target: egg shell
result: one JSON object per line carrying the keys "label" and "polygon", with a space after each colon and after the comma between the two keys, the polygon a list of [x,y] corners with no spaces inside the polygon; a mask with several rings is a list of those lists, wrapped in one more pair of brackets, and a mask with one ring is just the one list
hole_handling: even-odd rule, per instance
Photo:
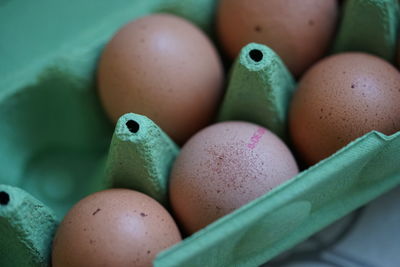
{"label": "egg shell", "polygon": [[174,221],[167,211],[156,201],[141,193],[126,189],[109,189],[91,195],[78,202],[66,215],[58,229],[53,243],[52,260],[53,267],[62,266],[75,267],[82,266],[152,266],[152,261],[159,252],[182,240],[179,231]]}
{"label": "egg shell", "polygon": [[254,0],[250,1],[246,0],[222,0],[219,5],[217,19],[217,30],[220,42],[227,55],[232,59],[236,57],[242,47],[248,43],[253,42],[264,44],[272,48],[283,60],[293,74],[297,76],[303,72],[313,63],[323,56],[327,50],[335,32],[336,24],[338,13],[338,4],[336,0],[304,0],[300,1],[296,0]]}
{"label": "egg shell", "polygon": [[222,122],[205,128],[190,139],[184,146],[173,167],[170,183],[170,202],[177,219],[188,233],[196,232],[210,223],[269,191],[273,188],[292,177],[298,173],[297,165],[291,153],[284,143],[274,134],[268,130],[258,125],[246,122]]}
{"label": "egg shell", "polygon": [[131,112],[147,116],[154,121],[175,141],[180,144],[184,142],[193,134],[210,123],[214,116],[222,95],[223,69],[218,53],[209,39],[202,31],[188,21],[172,15],[162,14],[154,14],[136,20],[124,26],[107,45],[101,57],[98,73],[99,94],[104,108],[111,119],[116,122],[121,115]]}
{"label": "egg shell", "polygon": [[295,93],[292,102],[289,116],[290,134],[296,149],[304,161],[309,164],[313,164],[327,157],[353,140],[373,130],[379,131],[387,135],[393,134],[400,129],[400,74],[395,67],[382,59],[375,56],[363,53],[342,53],[325,58],[312,67],[301,79],[298,89]]}

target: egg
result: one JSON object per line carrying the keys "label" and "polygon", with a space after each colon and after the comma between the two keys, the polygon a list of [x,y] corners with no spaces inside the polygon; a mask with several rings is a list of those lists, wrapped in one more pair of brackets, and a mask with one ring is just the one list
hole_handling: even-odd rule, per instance
{"label": "egg", "polygon": [[235,58],[238,54],[242,47],[248,43],[253,42],[264,44],[272,48],[283,60],[293,74],[297,76],[303,73],[306,69],[323,56],[329,47],[331,41],[334,36],[338,14],[338,4],[336,0],[267,0],[221,0],[218,8],[217,17],[217,30],[219,39],[223,49],[230,58]]}
{"label": "egg", "polygon": [[103,107],[110,118],[116,122],[121,115],[131,112],[147,116],[156,123],[175,141],[179,144],[183,143],[193,134],[210,123],[214,117],[223,92],[222,87],[224,78],[223,67],[219,56],[214,46],[206,35],[198,28],[189,22],[174,15],[160,14],[155,14],[140,18],[129,23],[119,30],[105,48],[100,60],[98,70],[98,80],[99,94]]}
{"label": "egg", "polygon": [[173,167],[170,180],[170,202],[177,220],[189,234],[194,233],[212,222],[264,194],[285,181],[298,174],[298,168],[294,158],[285,144],[274,134],[268,130],[258,125],[246,122],[222,122],[210,126],[197,133],[184,145]]}
{"label": "egg", "polygon": [[342,53],[325,58],[312,67],[302,78],[292,100],[289,116],[290,133],[294,146],[305,163],[311,165],[329,156],[353,140],[371,131],[376,130],[388,135],[400,130],[400,74],[395,67],[382,59],[372,55],[361,53]]}
{"label": "egg", "polygon": [[74,206],[65,217],[57,230],[53,244],[52,257],[52,266],[56,267],[63,266],[73,267],[88,266],[152,266],[152,261],[158,252],[171,246],[181,240],[180,233],[174,221],[167,211],[157,202],[144,194],[129,189],[110,189],[89,195]]}

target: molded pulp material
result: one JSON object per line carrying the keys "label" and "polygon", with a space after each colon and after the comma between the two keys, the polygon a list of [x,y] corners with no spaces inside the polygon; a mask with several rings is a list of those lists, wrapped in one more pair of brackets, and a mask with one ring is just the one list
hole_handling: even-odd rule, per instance
{"label": "molded pulp material", "polygon": [[150,196],[165,205],[168,203],[168,183],[169,175],[172,164],[179,152],[179,148],[158,126],[145,116],[130,113],[124,115],[118,120],[110,148],[109,156],[106,167],[106,181],[108,181],[110,187],[134,189]]}
{"label": "molded pulp material", "polygon": [[334,53],[350,51],[360,51],[377,55],[391,62],[395,60],[399,20],[399,3],[395,0],[345,0],[341,23],[333,48]]}
{"label": "molded pulp material", "polygon": [[[133,187],[138,184],[114,177],[116,173],[142,173],[137,177],[144,180],[143,190],[165,202],[166,172],[179,149],[151,122],[137,115],[128,115],[144,121],[144,127],[157,136],[134,145],[131,132],[127,141],[122,141],[127,129],[123,126],[117,126],[108,158],[108,176],[104,177],[104,170],[113,127],[106,118],[99,104],[94,78],[98,58],[104,45],[121,26],[133,19],[156,12],[167,12],[182,16],[192,21],[208,33],[212,34],[213,19],[217,0],[173,0],[129,1],[125,0],[88,2],[42,0],[38,1],[7,0],[0,2],[0,80],[0,164],[1,168],[0,183],[11,185],[24,189],[0,185],[0,191],[6,191],[11,201],[0,207],[0,266],[47,266],[52,236],[57,223],[55,212],[60,219],[71,206],[86,195],[112,184]],[[301,173],[294,179],[189,237],[181,243],[161,253],[155,261],[155,266],[250,266],[259,265],[293,246],[342,216],[382,194],[400,183],[399,159],[400,133],[387,137],[375,131],[362,137],[327,159]],[[232,70],[228,91],[221,109],[220,119],[243,119],[266,125],[281,136],[285,136],[286,110],[294,85],[293,80],[279,59],[269,48],[251,43],[244,48]],[[391,60],[395,54],[399,16],[397,0],[348,0],[343,9],[343,16],[333,51],[337,52],[353,50],[369,52]],[[270,61],[248,61],[251,49],[257,47]],[[129,165],[130,160],[141,161],[149,165],[136,167]],[[117,162],[127,165],[126,169],[115,169]],[[271,69],[256,69],[264,64]],[[159,184],[160,191],[150,189]],[[138,155],[140,150],[145,151],[144,155]]]}
{"label": "molded pulp material", "polygon": [[98,178],[103,169],[112,134],[113,127],[106,117],[100,106],[96,90],[95,75],[98,58],[104,45],[120,27],[131,20],[151,13],[168,12],[186,17],[210,32],[216,2],[212,0],[199,1],[191,0],[181,1],[171,0],[131,1],[119,0],[111,2],[103,0],[97,1],[95,5],[90,2],[79,2],[42,0],[38,2],[29,2],[18,0],[11,0],[0,3],[0,31],[1,35],[0,50],[0,117],[2,121],[0,128],[0,165],[2,169],[0,176],[0,183],[21,187],[53,209],[60,219],[74,203],[87,195],[103,188],[104,181]]}
{"label": "molded pulp material", "polygon": [[[216,1],[212,0],[199,1],[191,0],[180,1],[172,0],[131,1],[121,0],[112,1],[80,2],[43,0],[34,2],[28,2],[21,0],[8,0],[0,2],[0,32],[1,36],[0,49],[0,117],[2,121],[0,125],[0,183],[19,187],[30,193],[32,197],[26,198],[23,190],[12,191],[19,198],[25,198],[27,212],[34,212],[30,209],[40,200],[49,212],[54,211],[60,220],[71,206],[86,195],[104,188],[104,168],[113,128],[101,109],[97,95],[95,81],[95,72],[99,55],[105,44],[120,27],[131,20],[151,13],[168,12],[184,16],[210,33]],[[0,232],[6,231],[1,237],[0,254],[0,266],[47,266],[49,253],[37,253],[43,250],[41,242],[30,242],[30,235],[21,235],[9,228],[19,222],[21,231],[39,234],[43,232],[42,228],[53,224],[54,218],[34,213],[38,217],[33,224],[29,219],[20,223],[10,209],[3,210],[0,220]],[[48,249],[51,245],[51,238],[43,234],[42,240]]]}
{"label": "molded pulp material", "polygon": [[243,48],[232,68],[228,87],[220,110],[219,121],[234,120],[242,120],[252,122],[263,126],[269,129],[285,140],[287,136],[287,116],[290,100],[296,84],[293,78],[282,61],[276,53],[266,46],[254,43],[250,43]]}
{"label": "molded pulp material", "polygon": [[50,251],[53,236],[58,223],[55,215],[50,208],[45,205],[34,198],[26,192],[18,188],[0,184],[0,235],[1,239],[0,246],[0,266],[4,267],[27,266],[47,266],[50,262]]}
{"label": "molded pulp material", "polygon": [[389,190],[400,183],[400,174],[398,163],[400,140],[400,132],[389,137],[377,132],[371,132],[355,141],[332,156],[303,172],[293,179],[274,189],[269,193],[259,198],[192,235],[170,249],[160,253],[154,264],[161,267],[182,266],[257,266],[299,243],[336,220]]}

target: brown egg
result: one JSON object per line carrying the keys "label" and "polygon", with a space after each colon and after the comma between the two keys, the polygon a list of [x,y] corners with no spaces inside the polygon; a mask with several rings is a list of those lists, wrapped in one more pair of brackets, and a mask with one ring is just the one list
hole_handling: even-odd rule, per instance
{"label": "brown egg", "polygon": [[183,226],[188,233],[192,233],[202,228],[221,217],[264,194],[283,182],[298,174],[298,167],[290,151],[278,137],[268,130],[255,124],[244,122],[223,122],[207,127],[192,137],[184,146],[173,167],[170,183],[170,202],[177,219]]}
{"label": "brown egg", "polygon": [[294,96],[290,112],[290,133],[296,149],[304,161],[309,164],[313,164],[329,156],[348,143],[372,130],[376,130],[389,135],[394,133],[400,129],[400,73],[389,63],[375,56],[361,53],[343,53],[326,58],[315,65],[304,75]]}
{"label": "brown egg", "polygon": [[157,202],[144,194],[135,191],[124,189],[110,189],[93,194],[83,199],[74,206],[65,217],[58,229],[53,243],[52,260],[53,267],[64,266],[72,267],[91,266],[152,266],[152,261],[158,252],[171,246],[181,240],[179,231],[174,221],[167,211]]}
{"label": "brown egg", "polygon": [[98,82],[100,98],[107,113],[114,122],[122,115],[129,112],[145,115],[154,121],[178,143],[182,144],[193,134],[211,122],[215,113],[222,94],[223,74],[223,68],[218,54],[212,43],[202,31],[184,19],[172,15],[162,14],[155,14],[135,20],[122,28],[107,45],[101,57],[98,72]]}
{"label": "brown egg", "polygon": [[327,50],[334,35],[336,25],[338,9],[338,4],[336,0],[267,0],[221,0],[218,11],[217,20],[217,30],[221,44],[227,55],[231,58],[236,57],[242,47],[248,43],[255,42],[267,45],[273,49],[283,60],[293,74],[297,76],[304,72],[307,68],[323,56]]}

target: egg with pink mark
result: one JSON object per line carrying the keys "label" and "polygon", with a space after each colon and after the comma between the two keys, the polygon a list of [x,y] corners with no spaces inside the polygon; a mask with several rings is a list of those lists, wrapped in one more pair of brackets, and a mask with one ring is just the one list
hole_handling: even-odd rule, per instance
{"label": "egg with pink mark", "polygon": [[247,203],[265,194],[275,187],[293,177],[298,173],[298,167],[294,158],[287,146],[273,133],[265,128],[252,123],[235,121],[218,123],[210,126],[197,133],[185,144],[173,167],[170,182],[170,200],[176,219],[189,234],[197,231],[221,217],[237,209]]}

